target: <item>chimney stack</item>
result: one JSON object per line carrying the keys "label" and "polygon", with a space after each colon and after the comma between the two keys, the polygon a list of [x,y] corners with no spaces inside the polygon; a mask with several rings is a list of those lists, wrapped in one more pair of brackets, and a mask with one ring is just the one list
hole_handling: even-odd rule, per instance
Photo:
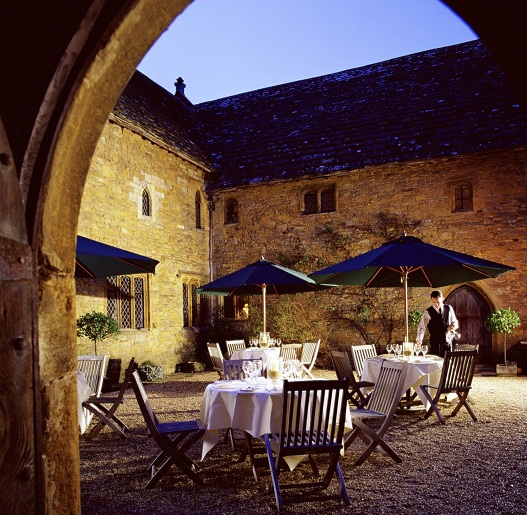
{"label": "chimney stack", "polygon": [[184,89],[185,91],[186,85],[184,84],[184,80],[180,77],[179,76],[177,80],[174,84],[174,85],[176,88],[175,94],[177,95],[179,94],[183,96],[185,96]]}

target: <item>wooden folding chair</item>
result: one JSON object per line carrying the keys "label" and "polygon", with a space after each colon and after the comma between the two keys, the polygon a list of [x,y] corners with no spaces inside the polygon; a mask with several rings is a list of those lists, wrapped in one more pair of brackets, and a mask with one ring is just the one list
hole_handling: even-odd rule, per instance
{"label": "wooden folding chair", "polygon": [[[125,431],[129,430],[126,425],[115,413],[118,408],[124,401],[124,395],[130,384],[131,376],[134,369],[135,360],[133,357],[130,361],[124,377],[124,380],[117,394],[113,396],[91,396],[83,403],[83,407],[91,412],[99,421],[93,428],[88,435],[88,439],[92,439],[99,434],[99,433],[106,425],[122,438],[126,439]],[[108,409],[107,405],[111,405]]]}
{"label": "wooden folding chair", "polygon": [[234,351],[239,350],[245,350],[246,346],[244,340],[240,339],[241,340],[226,340],[226,349],[228,358],[231,359],[234,352]]}
{"label": "wooden folding chair", "polygon": [[132,383],[139,406],[149,432],[161,450],[149,467],[152,475],[145,488],[152,488],[168,471],[171,465],[175,465],[184,473],[197,484],[203,484],[203,480],[193,469],[198,467],[186,454],[190,447],[201,438],[205,432],[199,419],[190,421],[174,422],[159,422],[151,406],[140,378],[138,371],[133,371],[132,376]]}
{"label": "wooden folding chair", "polygon": [[[285,380],[283,390],[282,412],[280,430],[279,434],[268,434],[264,436],[273,488],[279,512],[285,504],[332,499],[340,499],[349,505],[349,499],[339,462],[341,455],[346,412],[348,411],[347,394],[348,385],[346,380],[330,380],[326,381],[308,380],[292,382]],[[319,470],[313,455],[329,455],[329,464],[326,472],[321,480],[284,484],[279,481],[280,468],[284,459],[293,456],[307,456],[315,476],[319,476]],[[321,488],[326,490],[335,474],[341,487],[339,494],[321,494]],[[282,491],[286,489],[300,490],[298,494],[282,498]]]}
{"label": "wooden folding chair", "polygon": [[373,357],[377,356],[376,346],[372,344],[370,345],[351,345],[351,352],[353,363],[359,379],[360,380],[362,376],[363,372],[363,364],[365,359],[369,357]]}
{"label": "wooden folding chair", "polygon": [[331,360],[338,379],[347,379],[349,383],[349,400],[357,407],[362,407],[367,403],[367,398],[360,389],[372,387],[376,384],[368,381],[357,381],[347,352],[335,351],[331,351]]}
{"label": "wooden folding chair", "polygon": [[219,375],[221,380],[223,376],[223,354],[220,347],[219,343],[207,343],[208,352],[214,369]]}
{"label": "wooden folding chair", "polygon": [[283,357],[284,361],[289,360],[295,360],[293,359],[299,360],[301,356],[302,348],[302,344],[283,344],[280,348],[280,357]]}
{"label": "wooden folding chair", "polygon": [[[365,408],[358,408],[350,412],[353,424],[353,430],[346,439],[345,448],[349,448],[350,444],[358,437],[368,446],[353,465],[361,465],[369,456],[378,445],[397,463],[401,463],[401,459],[383,439],[391,423],[402,396],[407,366],[407,362],[398,362],[383,360],[378,378],[372,393],[369,397]],[[381,422],[380,428],[376,429],[370,428],[363,420],[373,419]]]}
{"label": "wooden folding chair", "polygon": [[[475,350],[457,350],[445,352],[443,367],[440,380],[437,385],[433,385],[427,384],[421,385],[422,392],[430,403],[430,407],[425,414],[425,418],[429,418],[433,409],[442,424],[445,424],[445,420],[438,407],[438,404],[442,395],[453,393],[457,394],[459,401],[450,416],[454,417],[464,405],[474,421],[477,421],[477,417],[467,402],[474,374],[477,352],[479,351]],[[435,390],[436,392],[434,397],[430,394],[430,390]]]}
{"label": "wooden folding chair", "polygon": [[311,372],[315,364],[317,356],[319,351],[320,345],[320,338],[315,340],[308,340],[303,344],[302,349],[301,356],[300,360],[302,365],[303,377],[307,376],[314,380],[314,377]]}
{"label": "wooden folding chair", "polygon": [[[98,356],[96,355],[86,355],[77,357],[77,370],[83,373],[85,379],[91,390],[91,395],[97,397],[101,396],[102,387],[103,385],[107,360],[107,355]],[[85,408],[83,408],[86,428],[89,426],[93,417],[93,413]]]}

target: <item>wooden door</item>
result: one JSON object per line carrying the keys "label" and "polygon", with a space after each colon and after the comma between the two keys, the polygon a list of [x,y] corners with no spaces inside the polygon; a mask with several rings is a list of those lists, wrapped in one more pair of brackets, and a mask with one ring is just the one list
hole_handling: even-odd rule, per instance
{"label": "wooden door", "polygon": [[463,285],[452,292],[446,299],[445,303],[449,304],[453,307],[459,322],[461,338],[457,343],[479,344],[479,351],[477,360],[477,364],[488,365],[493,365],[492,352],[492,335],[485,330],[484,325],[484,321],[490,313],[491,309],[487,302],[478,291],[468,285]]}

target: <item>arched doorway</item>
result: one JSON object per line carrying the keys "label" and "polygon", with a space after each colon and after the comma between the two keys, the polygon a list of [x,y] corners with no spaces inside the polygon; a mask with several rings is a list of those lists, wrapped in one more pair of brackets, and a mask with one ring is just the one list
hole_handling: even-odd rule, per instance
{"label": "arched doorway", "polygon": [[486,300],[477,290],[468,285],[464,285],[457,288],[451,293],[447,297],[445,302],[453,307],[459,322],[459,332],[461,336],[459,343],[479,344],[479,349],[477,363],[481,365],[488,366],[493,365],[492,340],[492,335],[485,330],[484,325],[484,321],[491,312],[491,308]]}

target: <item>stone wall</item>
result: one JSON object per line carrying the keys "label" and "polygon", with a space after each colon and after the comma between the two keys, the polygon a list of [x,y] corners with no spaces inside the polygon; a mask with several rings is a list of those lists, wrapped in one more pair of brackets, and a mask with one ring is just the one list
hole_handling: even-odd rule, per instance
{"label": "stone wall", "polygon": [[[201,284],[208,282],[209,215],[203,190],[204,172],[192,164],[113,122],[108,122],[100,139],[91,166],[83,196],[77,234],[159,260],[155,274],[147,277],[150,292],[148,310],[149,322],[145,330],[125,329],[116,337],[98,344],[98,354],[106,353],[127,363],[133,355],[139,364],[147,359],[162,367],[166,372],[174,372],[176,363],[194,359],[195,330],[183,327],[182,282]],[[105,280],[83,280],[77,280],[77,317],[91,310],[106,312]],[[141,205],[142,192],[146,187],[152,203],[152,216],[142,216]],[[201,195],[201,228],[196,228],[195,201],[197,190]],[[93,344],[83,337],[79,342],[79,354],[93,353]]]}
{"label": "stone wall", "polygon": [[[277,261],[281,252],[295,253],[301,245],[306,253],[326,256],[329,265],[342,260],[330,255],[320,234],[327,225],[350,239],[347,257],[363,253],[402,233],[419,237],[426,242],[516,267],[516,271],[505,273],[501,278],[475,282],[473,286],[488,300],[492,309],[510,307],[520,313],[522,320],[527,321],[527,309],[523,302],[523,293],[527,287],[525,260],[527,245],[525,240],[527,217],[527,153],[525,148],[507,152],[497,152],[423,162],[396,164],[341,173],[326,177],[255,185],[216,192],[217,202],[213,217],[213,272],[215,279],[264,256]],[[333,184],[336,190],[336,212],[304,215],[302,211],[302,192],[308,189],[319,190]],[[454,186],[468,181],[473,187],[473,210],[465,212],[454,212]],[[409,309],[424,309],[430,305],[430,290],[423,288],[409,288]],[[233,197],[239,203],[239,224],[224,224],[225,203]],[[511,345],[527,336],[527,323],[506,341]],[[446,296],[456,287],[441,288]],[[405,328],[399,327],[397,337],[402,338]]]}

